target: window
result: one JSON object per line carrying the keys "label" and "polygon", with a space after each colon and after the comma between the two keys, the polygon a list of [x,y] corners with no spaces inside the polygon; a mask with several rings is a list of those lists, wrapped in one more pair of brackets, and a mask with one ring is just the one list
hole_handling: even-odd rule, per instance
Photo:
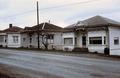
{"label": "window", "polygon": [[86,46],[86,36],[82,36],[82,45],[85,46]]}
{"label": "window", "polygon": [[7,40],[7,36],[5,36],[5,41],[4,41],[6,44]]}
{"label": "window", "polygon": [[23,38],[23,42],[27,41],[26,40],[26,38]]}
{"label": "window", "polygon": [[72,45],[73,43],[73,38],[64,38],[64,44],[67,45]]}
{"label": "window", "polygon": [[48,36],[47,34],[48,43],[53,44],[54,42],[54,35],[53,34],[49,34]]}
{"label": "window", "polygon": [[104,35],[104,44],[106,44],[106,37]]}
{"label": "window", "polygon": [[7,39],[5,39],[5,44],[7,41]]}
{"label": "window", "polygon": [[54,35],[49,35],[48,34],[47,39],[54,39]]}
{"label": "window", "polygon": [[18,36],[13,36],[13,41],[14,43],[18,43]]}
{"label": "window", "polygon": [[4,36],[0,36],[0,42],[4,42]]}
{"label": "window", "polygon": [[114,45],[118,45],[119,43],[119,37],[114,37]]}
{"label": "window", "polygon": [[75,36],[75,45],[77,45],[77,38]]}
{"label": "window", "polygon": [[32,43],[32,38],[30,36],[30,43]]}
{"label": "window", "polygon": [[89,37],[89,44],[102,44],[102,37]]}

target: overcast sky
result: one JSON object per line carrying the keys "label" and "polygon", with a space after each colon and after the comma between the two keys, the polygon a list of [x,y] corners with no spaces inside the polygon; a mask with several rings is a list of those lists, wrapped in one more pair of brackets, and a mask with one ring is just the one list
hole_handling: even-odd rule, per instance
{"label": "overcast sky", "polygon": [[[64,27],[77,22],[78,21],[83,20],[96,15],[100,15],[106,17],[107,17],[120,22],[120,0],[38,0],[39,1],[40,17],[40,22],[48,22],[50,20],[52,21],[50,22],[59,26]],[[36,25],[36,2],[37,0],[0,0],[0,29],[4,29],[8,27],[9,23],[13,23],[11,24],[24,28],[26,26],[31,26]]]}

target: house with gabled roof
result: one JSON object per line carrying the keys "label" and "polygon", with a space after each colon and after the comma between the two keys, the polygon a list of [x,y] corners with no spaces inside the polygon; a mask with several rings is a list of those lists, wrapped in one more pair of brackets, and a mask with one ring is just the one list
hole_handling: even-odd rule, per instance
{"label": "house with gabled roof", "polygon": [[120,22],[118,22],[108,18],[100,16],[95,16],[93,17],[92,17],[82,21],[78,21],[77,23],[71,25],[64,28],[62,28],[53,24],[46,22],[30,27],[26,27],[23,29],[19,27],[14,26],[13,27],[11,23],[8,28],[4,30],[0,31],[0,47],[6,47],[17,48],[21,47],[26,48],[38,48],[38,35],[39,35],[39,42],[40,46],[39,48],[46,49],[46,48],[51,49],[61,50],[70,51],[80,51],[84,52],[85,51],[102,53],[106,53],[112,55],[120,55]]}
{"label": "house with gabled roof", "polygon": [[46,49],[44,48],[46,47],[45,44],[49,45],[48,46],[48,49],[51,49],[62,50],[62,32],[63,28],[60,27],[50,23],[44,22],[46,23],[41,23],[41,24],[30,27],[25,27],[24,32],[21,33],[26,34],[26,38],[25,36],[24,39],[28,40],[24,42],[26,43],[22,43],[26,45],[23,45],[23,47],[34,48],[38,48],[38,33],[39,35],[39,40],[40,48]]}
{"label": "house with gabled roof", "polygon": [[92,17],[88,19],[81,21],[78,22],[74,24],[64,28],[63,37],[64,42],[63,49],[64,50],[68,50],[72,51],[73,50],[78,49],[80,50],[84,48],[90,50],[88,51],[93,52],[104,53],[106,48],[109,49],[106,51],[109,51],[108,54],[113,55],[120,55],[120,22],[117,22],[111,19],[100,16],[96,16]]}
{"label": "house with gabled roof", "polygon": [[1,31],[0,34],[0,43],[1,47],[7,47],[16,48],[21,47],[21,32],[24,30],[21,28],[16,26],[12,26],[12,23],[11,25],[10,23],[9,28],[6,29]]}
{"label": "house with gabled roof", "polygon": [[45,48],[47,44],[48,49],[51,49],[62,50],[62,32],[63,28],[60,27],[50,23],[44,22],[46,23],[41,23],[41,24],[30,27],[26,27],[23,29],[19,27],[15,26],[11,26],[13,25],[11,24],[8,26],[10,27],[4,30],[0,31],[0,47],[4,47],[17,48],[21,48],[19,47],[26,48],[38,48],[38,33],[39,35],[39,42],[40,46],[39,44],[40,47],[39,48],[45,49]]}

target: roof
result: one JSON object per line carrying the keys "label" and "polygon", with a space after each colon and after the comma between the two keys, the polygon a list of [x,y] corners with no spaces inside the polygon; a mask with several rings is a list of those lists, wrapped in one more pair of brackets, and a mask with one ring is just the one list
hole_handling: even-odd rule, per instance
{"label": "roof", "polygon": [[115,21],[111,19],[107,18],[97,15],[97,16],[92,17],[82,21],[78,21],[78,22],[67,27],[64,28],[72,28],[85,26],[86,27],[100,26],[112,25],[116,25],[120,26],[120,22]]}
{"label": "roof", "polygon": [[3,32],[21,32],[23,29],[19,27],[15,26],[11,26],[13,27],[10,27],[2,31]]}
{"label": "roof", "polygon": [[[82,23],[86,26],[94,26],[107,25],[111,24],[112,25],[120,25],[120,22],[115,21],[111,19],[107,18],[97,15],[97,16],[92,17],[88,19],[82,21]],[[79,25],[79,24],[78,23],[78,25]]]}
{"label": "roof", "polygon": [[31,31],[37,31],[39,27],[39,30],[52,31],[62,31],[63,28],[55,25],[53,24],[52,24],[45,22],[46,23],[42,23],[38,25],[40,26],[36,25],[32,27],[25,27],[24,31],[25,30],[28,31],[26,30]]}
{"label": "roof", "polygon": [[0,30],[1,33],[3,31],[1,30]]}

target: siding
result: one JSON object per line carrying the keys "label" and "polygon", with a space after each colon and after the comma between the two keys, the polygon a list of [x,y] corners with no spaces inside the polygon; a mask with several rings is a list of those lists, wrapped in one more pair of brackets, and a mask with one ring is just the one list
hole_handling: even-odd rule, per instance
{"label": "siding", "polygon": [[[103,38],[104,38],[105,35],[106,37],[106,32],[101,30],[102,31],[89,31],[88,34],[88,48],[90,52],[94,52],[97,51],[99,53],[104,53],[104,49],[105,47]],[[89,44],[89,37],[97,37],[100,36],[102,37],[102,45],[93,45]]]}
{"label": "siding", "polygon": [[[71,32],[67,33],[63,33],[63,37],[62,35],[63,41],[63,50],[65,50],[65,48],[68,48],[69,51],[72,51],[73,50],[75,46],[74,43],[75,43],[74,40],[75,37],[74,32]],[[73,45],[64,45],[64,38],[73,38]]]}
{"label": "siding", "polygon": [[[109,35],[110,43],[109,41],[110,45],[110,55],[120,55],[120,28],[110,27],[109,28]],[[114,37],[119,37],[119,45],[114,45]]]}
{"label": "siding", "polygon": [[[8,47],[15,48],[21,47],[21,35],[19,34],[8,34]],[[13,40],[13,36],[18,36],[18,43],[14,43]]]}
{"label": "siding", "polygon": [[[21,34],[21,47],[25,47],[25,48],[29,47],[29,35],[25,34]],[[25,38],[25,41],[23,41],[23,38]]]}
{"label": "siding", "polygon": [[62,38],[62,33],[55,33],[54,36],[54,44],[53,44],[57,50],[62,50],[62,43],[63,45]]}

